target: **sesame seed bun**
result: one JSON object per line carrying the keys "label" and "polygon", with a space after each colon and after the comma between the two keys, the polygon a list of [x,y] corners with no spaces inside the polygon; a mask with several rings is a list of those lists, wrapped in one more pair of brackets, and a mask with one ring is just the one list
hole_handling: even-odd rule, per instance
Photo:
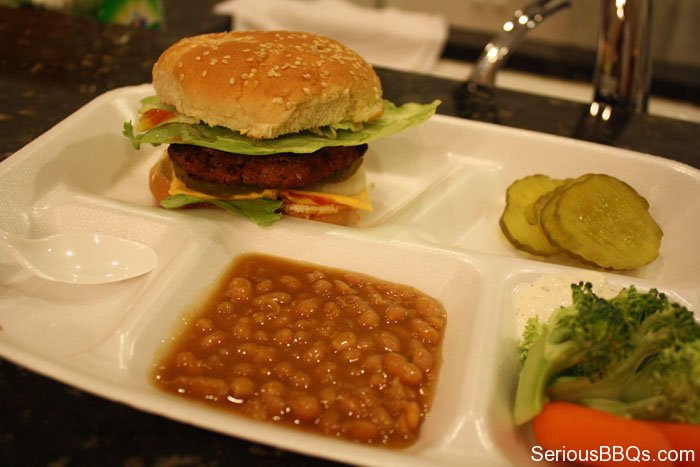
{"label": "sesame seed bun", "polygon": [[355,52],[329,38],[313,34],[282,31],[242,31],[236,32],[206,34],[181,40],[165,51],[153,67],[153,85],[162,103],[173,105],[180,113],[197,118],[212,126],[224,126],[256,139],[266,139],[345,121],[362,122],[379,117],[383,109],[381,82],[371,66]]}

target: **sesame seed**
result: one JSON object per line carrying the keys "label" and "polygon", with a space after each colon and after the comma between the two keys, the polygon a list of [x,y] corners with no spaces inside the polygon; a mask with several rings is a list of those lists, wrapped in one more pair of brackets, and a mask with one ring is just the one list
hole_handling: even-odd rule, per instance
{"label": "sesame seed", "polygon": [[179,80],[182,81],[184,80],[184,75],[185,74],[181,73],[179,75]]}
{"label": "sesame seed", "polygon": [[307,73],[306,73],[302,75],[303,78],[309,80],[307,79],[311,79],[311,75]]}
{"label": "sesame seed", "polygon": [[276,97],[272,99],[272,102],[276,104],[282,104],[284,102],[283,98],[279,97]]}
{"label": "sesame seed", "polygon": [[235,77],[231,77],[229,80],[229,84],[231,85],[235,84],[236,80],[235,81]]}
{"label": "sesame seed", "polygon": [[206,51],[203,51],[203,55],[209,55],[210,52],[208,50],[204,50]]}
{"label": "sesame seed", "polygon": [[254,57],[250,57],[246,59],[247,62],[251,62],[255,60],[255,58]]}
{"label": "sesame seed", "polygon": [[196,61],[200,61],[201,60],[201,56],[196,56],[195,59]]}
{"label": "sesame seed", "polygon": [[202,72],[201,76],[203,77],[206,77],[207,75],[207,70],[206,69]]}
{"label": "sesame seed", "polygon": [[310,89],[306,87],[302,87],[303,92],[307,95],[310,95],[311,93]]}
{"label": "sesame seed", "polygon": [[322,82],[320,83],[322,87],[326,88],[328,85],[326,82]]}
{"label": "sesame seed", "polygon": [[184,66],[183,65],[182,61],[179,61],[177,65],[179,69],[180,68]]}

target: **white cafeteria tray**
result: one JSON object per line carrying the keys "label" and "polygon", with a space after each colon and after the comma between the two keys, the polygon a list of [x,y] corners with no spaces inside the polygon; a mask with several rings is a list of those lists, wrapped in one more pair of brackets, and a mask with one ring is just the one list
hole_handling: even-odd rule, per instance
{"label": "white cafeteria tray", "polygon": [[[504,239],[498,225],[506,188],[514,179],[537,172],[560,178],[601,171],[626,180],[650,201],[651,212],[665,233],[659,258],[649,266],[628,274],[604,274],[613,286],[659,287],[696,309],[700,308],[700,171],[676,162],[604,146],[437,115],[421,126],[371,144],[365,159],[375,211],[353,229],[288,218],[264,228],[218,209],[169,211],[155,207],[147,187],[147,170],[163,149],[145,145],[137,152],[121,134],[122,122],[135,119],[139,99],[153,93],[150,85],[116,89],[99,97],[0,164],[0,227],[18,234],[37,236],[63,231],[94,231],[119,235],[149,244],[161,255],[158,267],[147,275],[117,284],[85,286],[52,283],[33,277],[0,255],[0,356],[78,388],[163,416],[231,435],[303,453],[363,465],[521,465],[528,461],[529,449],[524,431],[512,428],[510,413],[517,369],[515,321],[512,302],[516,286],[549,272],[583,272],[579,264],[560,259],[544,261],[518,253]],[[242,252],[260,252],[365,273],[391,281],[413,285],[443,302],[448,314],[441,371],[433,405],[416,444],[400,451],[369,447],[292,430],[225,413],[167,395],[152,387],[148,376],[157,351],[182,321],[189,305],[197,301],[231,261]]]}

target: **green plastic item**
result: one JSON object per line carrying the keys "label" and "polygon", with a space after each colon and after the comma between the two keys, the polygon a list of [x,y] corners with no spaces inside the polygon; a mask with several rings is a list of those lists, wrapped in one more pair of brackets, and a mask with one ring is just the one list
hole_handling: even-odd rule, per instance
{"label": "green plastic item", "polygon": [[163,8],[161,0],[102,0],[98,10],[97,18],[103,22],[126,25],[144,29],[156,29],[162,26],[163,20]]}

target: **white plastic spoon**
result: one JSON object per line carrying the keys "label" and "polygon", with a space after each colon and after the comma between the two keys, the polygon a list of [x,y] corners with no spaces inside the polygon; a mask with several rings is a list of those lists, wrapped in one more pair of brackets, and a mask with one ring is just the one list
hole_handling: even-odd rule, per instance
{"label": "white plastic spoon", "polygon": [[154,268],[158,260],[157,253],[149,246],[133,241],[108,235],[89,233],[64,233],[36,239],[29,239],[10,234],[0,229],[0,251],[5,251],[9,256],[26,269],[36,275],[47,280],[79,284],[99,284],[119,281],[145,274]]}

